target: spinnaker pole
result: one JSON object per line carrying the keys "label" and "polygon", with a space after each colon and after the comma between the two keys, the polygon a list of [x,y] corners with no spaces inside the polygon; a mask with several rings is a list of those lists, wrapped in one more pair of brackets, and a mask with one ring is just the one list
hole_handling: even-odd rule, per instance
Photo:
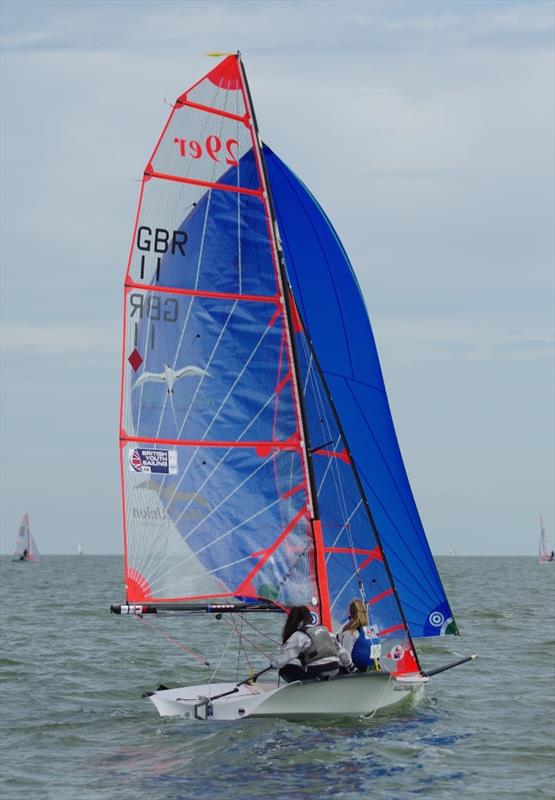
{"label": "spinnaker pole", "polygon": [[317,488],[312,460],[311,445],[302,388],[299,378],[300,370],[299,360],[294,335],[294,321],[289,284],[282,247],[278,232],[277,217],[255,112],[249,85],[240,52],[236,53],[245,93],[245,102],[252,120],[255,136],[254,147],[261,172],[261,177],[270,215],[269,235],[278,269],[285,312],[287,337],[292,359],[292,383],[299,410],[301,434],[301,446],[308,479],[309,507],[311,514],[310,522],[312,530],[315,552],[315,563],[316,581],[320,598],[321,623],[332,629],[332,620],[323,539],[318,505]]}

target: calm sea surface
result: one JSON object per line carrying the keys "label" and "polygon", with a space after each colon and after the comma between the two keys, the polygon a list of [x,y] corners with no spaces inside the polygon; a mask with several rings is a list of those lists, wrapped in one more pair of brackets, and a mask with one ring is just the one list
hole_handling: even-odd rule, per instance
{"label": "calm sea surface", "polygon": [[[139,620],[109,615],[109,605],[122,599],[122,563],[119,557],[46,556],[40,565],[12,563],[7,557],[1,560],[2,651],[0,660],[2,746],[0,796],[5,800],[24,798],[166,800],[197,798],[247,800],[266,798],[363,798],[395,800],[399,798],[554,798],[555,676],[555,565],[539,566],[533,558],[439,558],[438,564],[464,636],[419,646],[423,662],[428,668],[476,650],[480,659],[436,677],[420,699],[366,721],[299,723],[256,719],[214,724],[160,718],[151,703],[140,695],[162,682],[173,686],[202,681],[209,671]],[[180,642],[216,662],[228,639],[228,625],[207,614],[155,623]],[[229,646],[222,677],[249,674]],[[266,620],[266,629],[273,634],[282,617]]]}

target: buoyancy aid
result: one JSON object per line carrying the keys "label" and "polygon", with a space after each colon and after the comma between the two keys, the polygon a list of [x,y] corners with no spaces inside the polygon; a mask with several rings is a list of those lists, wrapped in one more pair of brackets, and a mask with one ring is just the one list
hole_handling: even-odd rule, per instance
{"label": "buoyancy aid", "polygon": [[379,669],[378,660],[381,654],[381,641],[378,630],[373,627],[361,626],[358,629],[359,635],[353,647],[351,655],[353,662],[358,669],[365,670],[369,668],[374,669]]}
{"label": "buoyancy aid", "polygon": [[299,629],[311,639],[311,646],[302,652],[299,656],[302,665],[306,667],[317,661],[330,658],[338,659],[338,647],[336,641],[325,626],[321,625],[308,625]]}

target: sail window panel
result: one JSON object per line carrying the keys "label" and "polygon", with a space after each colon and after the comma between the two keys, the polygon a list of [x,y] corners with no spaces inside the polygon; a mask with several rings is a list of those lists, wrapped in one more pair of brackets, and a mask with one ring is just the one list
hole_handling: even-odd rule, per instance
{"label": "sail window panel", "polygon": [[151,169],[156,173],[197,181],[223,184],[258,191],[260,183],[256,160],[253,150],[253,135],[250,127],[243,122],[187,106],[177,106],[172,113],[166,128],[151,159],[147,173]]}
{"label": "sail window panel", "polygon": [[268,235],[268,225],[262,200],[256,196],[210,189],[180,182],[153,178],[144,182],[140,206],[132,246],[129,268],[129,275],[134,282],[197,291],[263,296],[277,295],[276,275]]}
{"label": "sail window panel", "polygon": [[284,318],[279,305],[272,303],[194,296],[133,288],[126,291],[126,325],[124,383],[123,426],[127,435],[151,439],[249,442],[286,442],[297,434],[297,424],[290,373],[285,352]]}
{"label": "sail window panel", "polygon": [[122,449],[122,470],[125,492],[126,545],[128,600],[171,599],[188,599],[205,596],[287,598],[309,594],[312,588],[305,578],[311,569],[312,555],[306,532],[306,497],[302,492],[288,493],[303,480],[299,453],[271,451],[262,457],[254,448],[173,446],[129,441]]}

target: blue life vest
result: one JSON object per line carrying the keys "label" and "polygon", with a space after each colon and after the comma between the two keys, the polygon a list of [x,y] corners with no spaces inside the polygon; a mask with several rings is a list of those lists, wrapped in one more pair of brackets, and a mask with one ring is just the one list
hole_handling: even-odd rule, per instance
{"label": "blue life vest", "polygon": [[353,663],[359,670],[375,669],[379,668],[378,661],[381,651],[381,640],[377,631],[369,627],[360,626],[358,630],[359,635],[353,647],[351,655]]}

